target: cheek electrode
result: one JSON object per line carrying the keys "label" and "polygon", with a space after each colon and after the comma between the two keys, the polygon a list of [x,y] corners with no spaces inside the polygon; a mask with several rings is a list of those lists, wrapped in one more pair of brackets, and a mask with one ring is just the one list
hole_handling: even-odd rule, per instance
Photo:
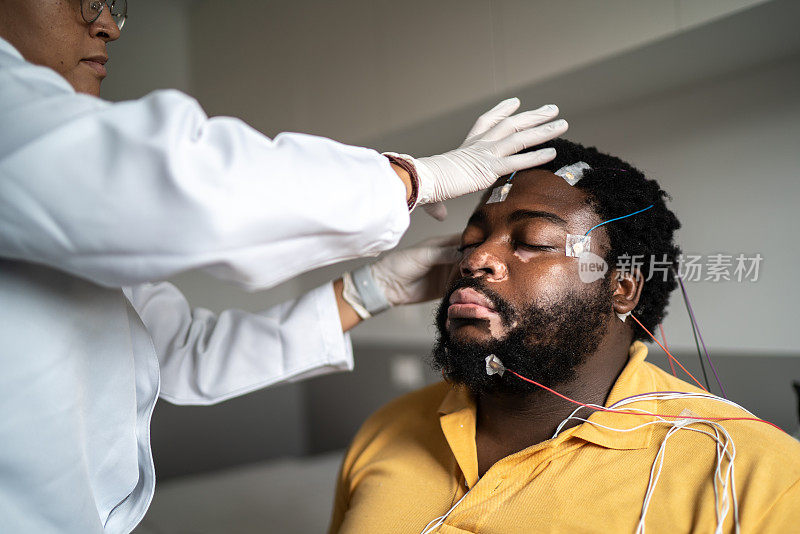
{"label": "cheek electrode", "polygon": [[588,230],[585,234],[581,235],[567,234],[566,249],[566,255],[569,256],[579,257],[582,253],[591,251],[590,248],[591,237],[588,235],[591,231],[599,227],[612,222],[630,217],[646,211],[654,207],[654,204],[647,207],[629,214],[618,217],[599,223]]}
{"label": "cheek electrode", "polygon": [[[565,249],[566,256],[571,257],[579,257],[585,252],[591,252],[591,238],[589,234],[591,231],[603,225],[641,213],[655,206],[651,204],[650,206],[632,213],[605,221],[592,227],[584,235],[574,234],[567,234]],[[592,170],[592,167],[585,162],[580,161],[573,164],[565,166],[557,170],[554,174],[563,178],[569,185],[574,186],[577,182],[583,178],[585,172]]]}

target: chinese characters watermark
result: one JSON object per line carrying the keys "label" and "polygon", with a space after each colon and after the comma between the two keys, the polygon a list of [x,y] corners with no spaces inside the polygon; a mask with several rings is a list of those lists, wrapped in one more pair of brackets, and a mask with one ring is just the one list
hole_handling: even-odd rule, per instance
{"label": "chinese characters watermark", "polygon": [[[758,282],[763,258],[760,253],[749,255],[742,253],[737,255],[731,254],[716,253],[707,255],[681,254],[674,265],[665,254],[660,257],[656,256],[632,255],[625,254],[617,258],[615,269],[618,279],[637,272],[647,273],[645,281],[656,279],[667,280],[670,271],[675,269],[684,282]],[[609,269],[608,264],[598,255],[588,252],[579,256],[579,276],[584,283],[591,283],[605,276]]]}

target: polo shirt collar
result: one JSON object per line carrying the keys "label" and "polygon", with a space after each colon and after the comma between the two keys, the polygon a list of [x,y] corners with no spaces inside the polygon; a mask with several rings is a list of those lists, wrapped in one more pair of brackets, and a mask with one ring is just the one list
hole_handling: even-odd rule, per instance
{"label": "polo shirt collar", "polygon": [[477,409],[474,399],[465,387],[457,386],[449,391],[439,406],[440,424],[444,435],[459,467],[464,476],[467,486],[472,489],[479,479],[478,468],[476,438],[476,419]]}
{"label": "polo shirt collar", "polygon": [[[475,437],[476,427],[476,405],[471,394],[464,387],[455,387],[445,396],[438,409],[441,427],[470,488],[478,479],[477,453]],[[649,446],[653,432],[653,426],[649,425],[629,432],[621,432],[602,428],[594,424],[622,430],[630,429],[652,419],[623,414],[595,411],[588,419],[589,423],[585,422],[562,433],[555,441],[563,441],[559,438],[575,437],[609,449],[628,450],[645,448]],[[655,391],[655,378],[644,363],[649,349],[642,342],[636,341],[629,347],[629,359],[612,389],[605,405],[607,407],[625,398],[642,393]],[[621,410],[634,409],[657,413],[657,400],[650,399],[625,406]]]}
{"label": "polo shirt collar", "polygon": [[[653,424],[628,432],[622,432],[606,429],[595,425],[601,425],[620,430],[627,430],[653,420],[649,417],[596,411],[588,419],[589,423],[585,422],[578,426],[573,436],[606,448],[628,450],[645,448],[649,446],[653,432]],[[641,341],[635,341],[629,349],[629,360],[614,385],[604,406],[609,407],[615,403],[634,395],[655,391],[655,377],[644,363],[649,349]],[[658,402],[654,399],[636,402],[616,409],[628,411],[633,408],[657,414]]]}

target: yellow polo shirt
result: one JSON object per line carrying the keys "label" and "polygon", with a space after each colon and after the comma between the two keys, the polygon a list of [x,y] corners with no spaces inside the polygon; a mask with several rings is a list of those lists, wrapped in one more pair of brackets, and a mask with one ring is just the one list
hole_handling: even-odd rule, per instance
{"label": "yellow polo shirt", "polygon": [[[470,492],[435,532],[442,534],[468,533],[503,534],[551,532],[564,533],[635,533],[654,460],[669,427],[657,424],[627,433],[605,430],[584,422],[553,438],[501,459],[479,479],[476,446],[476,406],[470,395],[443,382],[399,398],[372,415],[361,427],[343,461],[330,531],[351,534],[420,533],[431,520],[447,512],[471,488]],[[800,532],[800,442],[764,423],[744,421],[723,421],[736,447],[734,470],[741,533]],[[646,533],[713,532],[716,525],[713,479],[716,462],[716,445],[710,437],[687,430],[678,430],[667,442],[663,468],[646,515]],[[608,405],[634,394],[656,391],[701,391],[644,361],[648,348],[638,341],[631,346],[629,361],[609,394]],[[748,414],[722,403],[703,399],[642,401],[626,407],[677,415],[687,408],[696,416],[736,417]],[[589,420],[615,428],[630,428],[652,418],[594,411]],[[724,532],[733,532],[733,510],[724,523]]]}

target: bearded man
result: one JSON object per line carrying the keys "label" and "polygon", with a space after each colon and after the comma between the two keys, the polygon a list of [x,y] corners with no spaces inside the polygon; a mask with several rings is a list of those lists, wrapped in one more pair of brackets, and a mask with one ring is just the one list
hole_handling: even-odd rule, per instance
{"label": "bearded man", "polygon": [[[736,406],[646,363],[648,333],[664,318],[669,296],[677,284],[674,270],[657,271],[648,260],[632,271],[618,268],[620,258],[640,256],[676,265],[680,250],[672,239],[680,224],[665,202],[667,195],[658,184],[621,159],[566,141],[556,140],[557,158],[543,168],[528,170],[500,180],[472,214],[461,237],[461,258],[454,269],[436,320],[440,335],[433,352],[433,362],[446,380],[398,399],[373,415],[358,432],[343,462],[330,532],[350,533],[461,533],[504,534],[546,532],[790,532],[800,524],[800,443]],[[584,277],[585,259],[611,266],[603,276]],[[600,224],[638,211],[634,216]]]}

